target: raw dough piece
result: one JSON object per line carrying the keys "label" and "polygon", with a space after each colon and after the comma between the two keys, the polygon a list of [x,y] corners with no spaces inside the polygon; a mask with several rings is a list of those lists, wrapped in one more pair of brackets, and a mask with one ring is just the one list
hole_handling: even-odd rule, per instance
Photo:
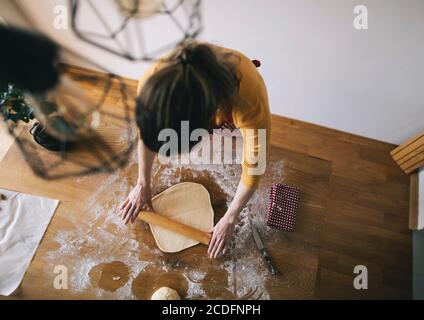
{"label": "raw dough piece", "polygon": [[[200,184],[188,182],[184,182],[176,185],[166,190],[152,199],[154,211],[171,219],[198,229],[207,232],[212,229],[214,221],[214,213],[208,191]],[[173,253],[178,252],[198,244],[199,242],[159,226],[150,224],[150,227],[159,249],[164,252]]]}
{"label": "raw dough piece", "polygon": [[167,287],[162,287],[153,293],[151,300],[181,300],[181,299],[178,293],[174,289]]}

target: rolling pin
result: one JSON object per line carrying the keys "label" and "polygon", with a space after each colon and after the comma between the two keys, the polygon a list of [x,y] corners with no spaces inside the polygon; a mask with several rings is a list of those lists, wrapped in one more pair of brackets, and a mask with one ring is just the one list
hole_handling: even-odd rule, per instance
{"label": "rolling pin", "polygon": [[156,225],[162,227],[200,242],[201,244],[209,245],[211,238],[211,234],[194,228],[171,219],[156,213],[148,211],[141,211],[138,216],[138,218],[148,223]]}

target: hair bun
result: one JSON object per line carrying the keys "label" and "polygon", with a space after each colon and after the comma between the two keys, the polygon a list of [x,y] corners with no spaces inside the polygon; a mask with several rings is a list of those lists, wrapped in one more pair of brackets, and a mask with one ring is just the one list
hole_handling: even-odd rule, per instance
{"label": "hair bun", "polygon": [[184,48],[178,58],[180,62],[184,65],[189,64],[193,62],[193,53],[191,49],[186,47],[187,48]]}

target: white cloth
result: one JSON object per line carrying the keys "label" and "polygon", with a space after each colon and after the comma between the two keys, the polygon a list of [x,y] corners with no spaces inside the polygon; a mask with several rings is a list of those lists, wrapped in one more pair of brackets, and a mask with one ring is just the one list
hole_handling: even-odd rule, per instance
{"label": "white cloth", "polygon": [[14,292],[21,282],[28,267],[36,251],[48,225],[60,201],[11,191],[0,189],[0,193],[6,196],[6,200],[0,200],[0,295],[9,295]]}

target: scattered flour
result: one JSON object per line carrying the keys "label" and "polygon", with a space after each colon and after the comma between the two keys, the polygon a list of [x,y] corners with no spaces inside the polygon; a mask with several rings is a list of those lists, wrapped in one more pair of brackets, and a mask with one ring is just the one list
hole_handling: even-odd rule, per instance
{"label": "scattered flour", "polygon": [[[68,230],[62,230],[57,233],[54,240],[60,245],[58,249],[49,251],[45,258],[52,263],[59,261],[72,261],[69,272],[71,280],[70,289],[77,293],[89,291],[99,298],[128,299],[136,299],[131,289],[132,281],[147,267],[152,265],[152,261],[142,259],[139,254],[141,247],[145,245],[138,241],[134,231],[125,226],[117,215],[117,207],[124,199],[131,189],[132,184],[128,177],[130,171],[136,176],[136,157],[134,153],[127,167],[104,178],[99,184],[99,188],[85,204],[88,209],[85,219],[81,220],[70,213],[69,217],[72,227]],[[269,186],[264,186],[257,191],[247,207],[242,211],[231,246],[231,259],[223,261],[219,267],[228,274],[228,291],[233,292],[235,296],[240,298],[254,291],[261,294],[255,298],[269,299],[265,284],[265,276],[258,270],[263,263],[258,253],[251,250],[245,250],[247,241],[252,241],[249,223],[251,219],[260,229],[265,230],[265,213],[267,209]],[[181,181],[181,169],[191,169],[192,178],[198,178],[206,175],[215,181],[221,188],[226,195],[226,203],[228,207],[237,188],[240,179],[241,169],[239,165],[180,165],[174,158],[169,165],[163,166],[158,161],[154,161],[153,172],[158,185],[154,186],[153,192],[159,188],[164,189]],[[114,292],[109,292],[93,287],[90,282],[89,272],[94,266],[114,261],[121,261],[127,265],[130,270],[129,282]],[[201,284],[207,273],[198,270],[194,267],[188,267],[182,272],[188,283],[187,299],[210,299]],[[271,176],[272,183],[284,181],[284,161],[273,161],[268,164],[267,175]],[[99,199],[106,195],[112,200],[102,205]],[[94,178],[89,176],[76,179],[76,183],[83,183],[88,179]],[[160,250],[152,249],[152,253],[160,256]],[[162,264],[162,269],[166,270],[166,265]],[[237,288],[233,285],[237,282]]]}

